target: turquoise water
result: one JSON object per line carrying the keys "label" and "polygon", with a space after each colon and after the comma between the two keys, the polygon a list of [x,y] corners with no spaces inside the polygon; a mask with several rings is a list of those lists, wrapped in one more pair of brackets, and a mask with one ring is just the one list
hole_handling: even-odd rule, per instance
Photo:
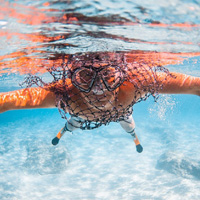
{"label": "turquoise water", "polygon": [[[1,132],[0,167],[1,179],[0,186],[1,199],[137,199],[199,199],[200,179],[199,140],[200,140],[199,129],[199,114],[196,109],[200,109],[198,104],[199,98],[190,96],[186,97],[181,96],[175,97],[171,96],[168,102],[175,101],[175,107],[172,112],[166,113],[165,120],[157,117],[159,111],[154,110],[149,113],[149,108],[154,108],[155,104],[151,101],[139,104],[135,108],[134,116],[137,126],[137,131],[144,149],[143,153],[139,154],[135,151],[135,147],[131,137],[124,132],[119,125],[114,123],[109,126],[100,128],[93,131],[78,131],[73,134],[65,135],[57,147],[51,146],[51,140],[62,126],[64,122],[60,118],[57,109],[49,109],[18,111],[11,111],[1,115]],[[194,103],[198,105],[194,107]]]}
{"label": "turquoise water", "polygon": [[[200,118],[200,97],[189,95],[161,95],[156,104],[151,96],[147,101],[135,104],[133,114],[136,124],[136,131],[144,148],[141,154],[137,153],[131,137],[123,131],[119,124],[115,123],[90,131],[84,131],[78,130],[72,134],[66,134],[56,147],[51,145],[51,141],[66,121],[61,118],[57,109],[42,109],[10,111],[0,115],[0,200],[36,200],[40,199],[57,200],[100,200],[105,199],[122,200],[200,200],[200,194]],[[22,82],[26,74],[20,73],[25,64],[18,68],[13,68],[16,64],[8,65],[7,60],[17,60],[17,55],[9,56],[13,52],[27,52],[22,57],[35,56],[39,58],[55,54],[62,50],[67,53],[87,51],[138,50],[154,50],[160,52],[183,53],[199,53],[199,43],[200,5],[198,1],[135,1],[110,1],[65,1],[61,2],[53,1],[48,4],[44,1],[2,1],[1,16],[0,20],[1,30],[0,55],[9,58],[1,57],[1,68],[4,72],[0,78],[0,92],[16,90],[20,88],[18,84]],[[200,76],[200,55],[187,59],[182,63],[168,66],[169,70]],[[48,17],[58,16],[64,13],[77,13],[84,15],[80,23],[69,23],[50,21],[40,21],[38,12],[47,14]],[[34,34],[41,33],[48,38],[62,34],[68,37],[51,41],[33,41],[27,40],[29,33]],[[178,23],[194,25],[189,29],[171,25]],[[150,25],[151,21],[156,21],[169,26],[168,27],[160,26],[154,27]],[[122,21],[128,22],[122,25],[117,23]],[[26,11],[23,17],[16,13],[22,13]],[[70,45],[62,47],[63,42]],[[30,15],[33,22],[28,21]],[[25,10],[23,6],[27,6]],[[98,16],[102,16],[99,20]]]}

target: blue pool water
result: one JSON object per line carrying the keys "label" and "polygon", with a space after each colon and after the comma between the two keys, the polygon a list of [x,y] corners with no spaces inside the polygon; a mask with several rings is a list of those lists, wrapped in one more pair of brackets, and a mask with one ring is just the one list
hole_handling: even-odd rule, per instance
{"label": "blue pool water", "polygon": [[[200,200],[200,98],[192,95],[161,95],[156,104],[151,96],[147,101],[135,105],[133,114],[136,124],[136,131],[145,150],[140,155],[136,151],[131,136],[124,132],[119,124],[115,123],[90,131],[77,130],[72,134],[66,134],[56,147],[51,145],[51,141],[66,122],[61,118],[57,109],[36,109],[11,111],[0,114],[0,200],[38,200],[42,199],[55,200],[148,200]],[[110,1],[48,1],[2,1],[0,20],[0,51],[1,61],[0,92],[11,91],[21,88],[18,84],[22,82],[27,73],[22,73],[25,63],[21,64],[20,68],[15,68],[16,63],[10,64],[6,61],[13,61],[18,58],[16,54],[10,55],[17,52],[25,52],[22,57],[36,56],[36,58],[41,58],[47,54],[51,55],[60,51],[71,53],[86,51],[141,50],[176,53],[199,53],[199,45],[200,5],[199,1],[176,0],[172,1]],[[183,62],[168,66],[169,70],[200,76],[200,55],[188,58]],[[64,13],[76,13],[76,17],[82,14],[80,24],[75,21],[68,23],[56,22],[51,18],[60,16]],[[38,36],[40,32],[48,38],[62,34],[68,36],[65,38],[42,41],[29,39],[30,34]],[[153,21],[163,26],[150,26]],[[52,45],[52,43],[57,44],[67,43],[67,46]],[[41,13],[47,15],[44,22]],[[120,24],[121,20],[128,23]],[[189,29],[186,24],[192,25]],[[182,27],[176,25],[182,23]]]}

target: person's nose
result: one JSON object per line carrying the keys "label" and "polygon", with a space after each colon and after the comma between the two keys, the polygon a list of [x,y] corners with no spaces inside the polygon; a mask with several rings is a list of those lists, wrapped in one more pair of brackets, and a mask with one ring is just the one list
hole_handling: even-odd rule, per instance
{"label": "person's nose", "polygon": [[104,93],[105,89],[106,89],[102,80],[100,77],[97,77],[95,81],[94,85],[92,89],[93,92],[98,95],[102,95]]}

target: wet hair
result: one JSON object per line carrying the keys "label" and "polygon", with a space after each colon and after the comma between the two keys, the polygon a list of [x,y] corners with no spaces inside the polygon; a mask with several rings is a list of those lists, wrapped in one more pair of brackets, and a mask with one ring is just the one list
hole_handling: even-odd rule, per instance
{"label": "wet hair", "polygon": [[[157,80],[158,72],[162,72],[166,75],[165,79],[171,75],[165,67],[161,66],[149,66],[146,64],[136,62],[132,63],[127,62],[125,53],[119,52],[112,53],[104,52],[96,52],[94,53],[83,53],[71,55],[63,56],[62,63],[60,66],[53,66],[47,70],[53,78],[53,81],[49,83],[45,83],[40,77],[31,75],[26,78],[25,82],[28,87],[32,86],[33,84],[55,93],[56,97],[56,105],[63,118],[67,119],[67,111],[71,116],[80,117],[85,120],[80,122],[82,123],[80,129],[93,129],[102,125],[106,125],[112,122],[117,122],[123,120],[132,114],[132,106],[136,103],[145,100],[152,95],[156,102],[158,96],[158,92],[162,87],[162,82]],[[95,95],[94,92],[81,92],[78,88],[73,85],[72,79],[72,75],[75,70],[85,66],[96,66],[94,65],[103,66],[116,66],[120,68],[124,76],[124,80],[118,88],[124,88],[123,91],[128,87],[133,90],[132,94],[126,94],[132,96],[132,100],[127,103],[124,103],[122,98],[125,98],[124,94],[119,93],[123,90],[118,89],[111,91],[102,92],[102,95]],[[105,104],[105,98],[107,99]]]}

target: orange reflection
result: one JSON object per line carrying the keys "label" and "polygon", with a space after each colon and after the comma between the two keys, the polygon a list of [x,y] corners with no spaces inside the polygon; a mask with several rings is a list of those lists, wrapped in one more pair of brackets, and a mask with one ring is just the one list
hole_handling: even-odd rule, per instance
{"label": "orange reflection", "polygon": [[[9,55],[4,56],[0,56],[0,60],[4,59],[4,62],[0,62],[0,73],[16,73],[25,74],[29,73],[33,74],[38,73],[43,73],[47,72],[47,68],[54,67],[56,68],[60,66],[65,62],[66,63],[69,55],[54,54],[48,58],[47,57],[29,56],[29,54],[46,54],[46,52],[39,51],[31,50],[27,52],[16,52]],[[169,65],[180,64],[186,59],[197,56],[200,56],[200,52],[194,53],[175,53],[161,52],[139,51],[132,51],[128,52],[122,52],[119,54],[123,54],[128,64],[129,63],[134,63],[152,66],[162,65],[163,66]],[[108,52],[104,54],[108,54],[110,56],[116,53],[110,53]],[[98,52],[95,53],[98,55]]]}
{"label": "orange reflection", "polygon": [[60,15],[56,17],[53,15],[54,16],[50,16],[55,13],[52,13],[55,11],[60,12],[60,10],[53,9],[47,7],[51,4],[48,2],[44,3],[43,6],[44,7],[39,8],[32,6],[24,5],[17,3],[5,2],[1,2],[0,11],[0,18],[1,20],[5,19],[5,21],[8,17],[14,19],[19,23],[33,25],[38,25],[46,23],[54,22],[59,21],[59,22],[66,21],[70,22],[71,21],[78,21],[78,19],[72,14],[60,14]]}

